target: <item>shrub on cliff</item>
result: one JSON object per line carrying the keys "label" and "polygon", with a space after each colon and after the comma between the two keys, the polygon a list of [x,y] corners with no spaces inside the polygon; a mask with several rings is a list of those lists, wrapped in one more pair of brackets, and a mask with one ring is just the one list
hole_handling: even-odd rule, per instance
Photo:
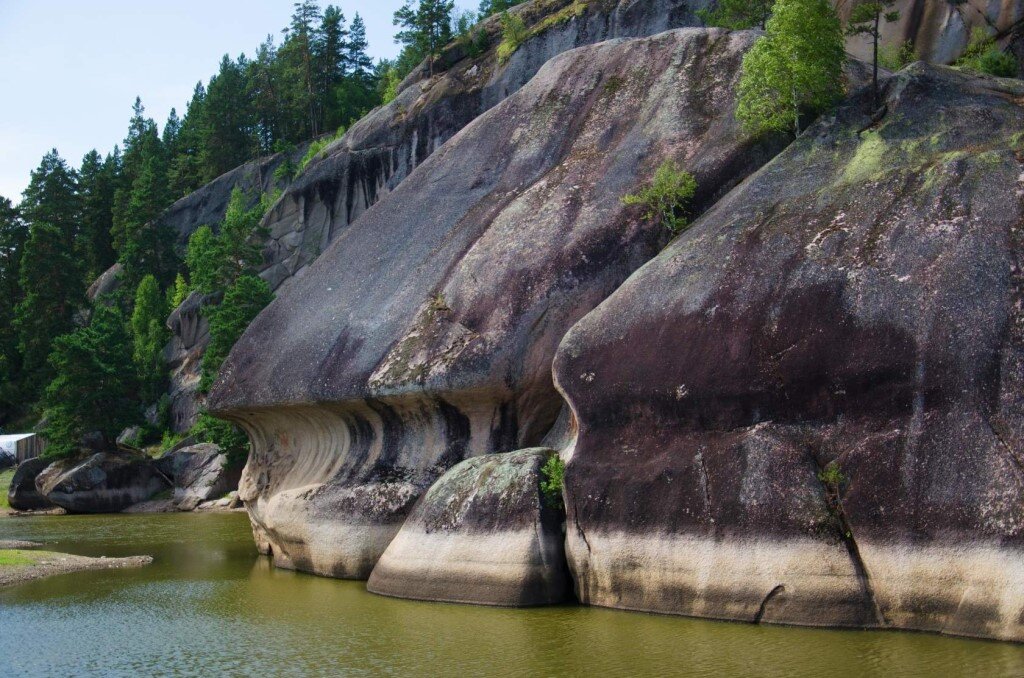
{"label": "shrub on cliff", "polygon": [[1013,56],[1002,51],[998,48],[994,39],[982,28],[975,28],[972,32],[969,44],[960,58],[956,61],[954,65],[969,71],[1003,77],[1016,77],[1018,70],[1017,63]]}
{"label": "shrub on cliff", "polygon": [[621,199],[625,205],[638,205],[644,208],[643,217],[648,220],[655,220],[675,234],[680,232],[688,225],[687,208],[696,191],[697,183],[692,175],[678,167],[676,163],[668,159],[659,166],[651,183],[636,194],[628,194]]}
{"label": "shrub on cliff", "polygon": [[540,488],[545,499],[545,503],[551,508],[556,508],[562,506],[562,496],[564,481],[565,464],[558,454],[552,454],[541,468],[541,477]]}
{"label": "shrub on cliff", "polygon": [[753,28],[764,28],[772,8],[772,0],[721,0],[711,9],[698,10],[697,15],[707,26],[723,27],[732,30],[739,30]]}
{"label": "shrub on cliff", "polygon": [[529,38],[530,33],[521,17],[506,11],[500,15],[502,31],[502,40],[497,49],[497,58],[499,63],[503,64],[507,62],[525,40]]}
{"label": "shrub on cliff", "polygon": [[749,133],[754,134],[792,129],[797,136],[800,132],[800,117],[805,114],[816,115],[834,104],[842,96],[842,66],[846,59],[842,29],[836,12],[827,0],[778,0],[767,23],[766,33],[744,57],[738,96],[737,117]]}
{"label": "shrub on cliff", "polygon": [[162,353],[164,346],[169,338],[164,322],[168,314],[165,299],[154,276],[148,274],[141,281],[136,291],[133,310],[130,322],[133,346],[133,358],[139,379],[142,401],[148,403],[157,399],[163,390],[166,377],[166,369]]}

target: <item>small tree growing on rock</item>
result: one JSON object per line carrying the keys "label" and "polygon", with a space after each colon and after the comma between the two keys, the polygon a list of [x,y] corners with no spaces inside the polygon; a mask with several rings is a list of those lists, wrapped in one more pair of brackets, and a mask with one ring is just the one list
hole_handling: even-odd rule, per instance
{"label": "small tree growing on rock", "polygon": [[845,58],[843,35],[838,17],[828,0],[778,0],[767,23],[765,36],[759,39],[744,58],[738,96],[737,116],[747,131],[754,134],[791,129],[799,136],[801,113],[816,114],[833,105],[842,94],[842,68]]}
{"label": "small tree growing on rock", "polygon": [[897,21],[900,16],[899,11],[891,9],[896,0],[875,0],[856,5],[851,12],[847,30],[847,35],[868,35],[872,42],[873,53],[872,62],[873,69],[872,76],[872,104],[873,110],[878,108],[880,103],[878,78],[880,30],[882,21],[889,23]]}
{"label": "small tree growing on rock", "polygon": [[202,360],[202,373],[200,388],[205,392],[213,385],[222,364],[233,346],[254,318],[272,300],[273,296],[266,282],[257,276],[243,275],[226,291],[222,303],[210,310],[210,342]]}
{"label": "small tree growing on rock", "polygon": [[771,13],[773,0],[721,0],[711,9],[702,9],[697,12],[697,16],[708,26],[722,27],[732,30],[740,30],[758,27],[763,29]]}
{"label": "small tree growing on rock", "polygon": [[697,189],[696,179],[671,160],[667,160],[659,166],[652,182],[638,193],[625,195],[621,201],[626,205],[638,205],[644,208],[644,219],[655,220],[673,233],[680,233],[688,224],[687,209]]}

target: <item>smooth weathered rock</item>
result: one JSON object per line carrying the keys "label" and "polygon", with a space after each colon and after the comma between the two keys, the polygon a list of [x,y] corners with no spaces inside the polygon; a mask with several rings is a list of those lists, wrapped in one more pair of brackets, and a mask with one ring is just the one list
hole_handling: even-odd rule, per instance
{"label": "smooth weathered rock", "polygon": [[621,197],[648,181],[664,157],[677,159],[696,176],[700,188],[693,208],[698,212],[767,160],[773,150],[744,138],[735,123],[733,91],[743,53],[757,37],[755,33],[692,29],[578,49],[551,60],[529,85],[472,123],[359,220],[293,285],[284,290],[245,332],[224,364],[209,407],[244,426],[255,446],[239,490],[255,522],[258,539],[281,565],[337,576],[366,577],[417,499],[445,470],[469,456],[537,445],[555,422],[562,403],[551,382],[550,364],[563,333],[665,244],[669,233],[622,204]]}
{"label": "smooth weathered rock", "polygon": [[134,504],[148,500],[156,494],[169,488],[169,484],[164,475],[159,472],[153,460],[139,455],[107,452],[101,452],[83,458],[58,461],[44,469],[36,478],[36,489],[52,503],[73,513],[111,513],[118,512]]}
{"label": "smooth weathered rock", "polygon": [[20,511],[43,510],[53,508],[54,504],[36,490],[35,479],[51,462],[39,457],[23,461],[15,471],[8,489],[8,502],[11,508]]}
{"label": "smooth weathered rock", "polygon": [[425,493],[375,567],[366,586],[370,592],[404,598],[506,606],[528,606],[564,602],[571,589],[564,555],[562,526],[565,514],[559,497],[556,503],[544,497],[540,489],[541,468],[554,451],[538,448],[466,459],[447,472]]}
{"label": "smooth weathered rock", "polygon": [[[974,77],[919,62],[885,83],[887,115],[871,128],[864,94],[808,129],[791,147],[721,201],[567,334],[558,351],[554,374],[578,421],[579,432],[566,473],[567,550],[582,603],[720,618],[811,625],[893,627],[1024,641],[1024,278],[1024,82]],[[845,478],[838,488],[818,475],[833,460]]]}
{"label": "smooth weathered rock", "polygon": [[646,36],[677,27],[700,25],[695,13],[707,4],[706,0],[622,0],[605,3],[588,3],[569,0],[544,0],[522,4],[512,9],[534,32],[505,63],[499,63],[495,50],[501,39],[500,16],[492,16],[480,27],[490,35],[490,49],[476,58],[468,57],[463,43],[453,42],[432,65],[425,62],[404,80],[397,98],[359,120],[300,175],[267,214],[263,224],[270,236],[264,252],[266,267],[261,274],[273,289],[290,283],[361,215],[382,196],[394,189],[421,163],[470,122],[526,84],[548,60],[570,49],[612,38]]}
{"label": "smooth weathered rock", "polygon": [[158,461],[158,466],[170,476],[174,484],[174,502],[178,509],[187,511],[196,509],[201,503],[220,498],[232,491],[237,490],[241,468],[227,468],[227,457],[215,443],[200,443],[170,452]]}
{"label": "smooth weathered rock", "polygon": [[115,291],[120,287],[121,283],[120,275],[123,270],[123,266],[119,263],[116,263],[103,273],[91,284],[86,293],[87,299],[91,302],[95,301],[97,298]]}
{"label": "smooth weathered rock", "polygon": [[137,425],[133,425],[124,429],[116,438],[116,442],[118,445],[131,446],[137,446],[142,434],[142,428]]}

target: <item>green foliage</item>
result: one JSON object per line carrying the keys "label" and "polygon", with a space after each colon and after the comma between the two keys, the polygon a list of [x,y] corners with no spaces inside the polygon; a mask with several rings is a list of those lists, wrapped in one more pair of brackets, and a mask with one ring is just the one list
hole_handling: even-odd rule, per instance
{"label": "green foliage", "polygon": [[190,293],[186,280],[183,274],[179,273],[176,276],[174,285],[170,299],[170,305],[172,309],[176,308],[183,303]]}
{"label": "green foliage", "polygon": [[483,20],[490,16],[504,12],[521,3],[511,0],[481,0],[478,10],[478,19]]}
{"label": "green foliage", "polygon": [[727,28],[731,30],[739,30],[759,27],[764,28],[771,11],[773,0],[719,0],[712,8],[698,10],[697,17],[708,26]]}
{"label": "green foliage", "polygon": [[227,457],[226,466],[230,468],[240,467],[245,464],[249,450],[249,442],[245,433],[232,423],[215,418],[206,413],[202,413],[197,422],[190,432],[197,440],[216,444]]}
{"label": "green foliage", "polygon": [[189,237],[186,259],[186,263],[189,273],[189,279],[192,287],[206,294],[212,293],[218,289],[218,275],[220,260],[220,252],[218,240],[209,226],[203,224]]}
{"label": "green foliage", "polygon": [[512,14],[505,10],[500,17],[502,32],[502,39],[497,49],[497,59],[500,64],[506,63],[517,50],[521,44],[530,37],[530,33],[521,17],[517,14]]}
{"label": "green foliage", "polygon": [[841,470],[838,462],[832,461],[821,470],[818,474],[818,479],[831,491],[837,492],[848,480]]}
{"label": "green foliage", "polygon": [[999,49],[994,39],[981,27],[973,29],[969,43],[963,54],[954,65],[969,71],[1001,77],[1015,77],[1018,73],[1018,65],[1014,56]]}
{"label": "green foliage", "polygon": [[897,0],[874,0],[855,5],[851,11],[846,33],[851,36],[866,35],[871,39],[873,48],[872,71],[872,102],[873,108],[877,109],[880,104],[880,97],[878,84],[879,50],[882,22],[891,23],[899,19],[901,13],[891,8]]}
{"label": "green foliage", "polygon": [[21,217],[20,212],[8,199],[0,197],[0,425],[6,424],[25,408],[21,379],[22,357],[19,348],[19,334],[14,325],[15,311],[23,296],[20,281],[21,260],[28,235],[28,227]]}
{"label": "green foliage", "polygon": [[[404,46],[403,51],[408,51],[410,60],[418,55],[418,60],[438,55],[443,47],[452,40],[452,13],[454,6],[453,0],[406,0],[406,4],[394,13],[393,24],[402,28],[395,36],[395,41]],[[430,62],[431,74],[433,74],[433,58]]]}
{"label": "green foliage", "polygon": [[917,60],[915,50],[912,42],[908,40],[896,45],[879,45],[878,62],[881,67],[891,71],[898,71]]}
{"label": "green foliage", "polygon": [[833,105],[842,94],[842,68],[845,58],[843,35],[837,15],[828,0],[777,0],[766,26],[766,33],[744,57],[738,97],[737,116],[747,131],[752,134],[791,129],[799,135],[801,114],[817,114]]}
{"label": "green foliage", "polygon": [[235,343],[258,313],[272,300],[273,296],[266,282],[257,276],[243,275],[226,291],[221,304],[209,310],[210,341],[202,361],[202,375],[200,387],[204,392],[209,390],[216,378],[220,367]]}
{"label": "green foliage", "polygon": [[656,221],[667,228],[673,233],[679,233],[688,225],[687,208],[697,189],[696,180],[691,174],[679,168],[677,164],[670,160],[666,160],[657,168],[653,181],[638,193],[625,195],[621,201],[626,205],[639,205],[644,209],[643,218]]}
{"label": "green foliage", "polygon": [[0,472],[0,511],[6,511],[10,509],[10,506],[8,500],[8,491],[15,472],[16,468],[10,468]]}
{"label": "green foliage", "polygon": [[345,128],[341,126],[333,136],[328,136],[322,137],[311,142],[296,171],[296,176],[304,172],[308,165],[315,159],[330,145],[341,138],[345,133]]}
{"label": "green foliage", "polygon": [[563,493],[565,464],[558,454],[551,454],[541,469],[541,475],[540,488],[547,505],[552,508],[563,507]]}
{"label": "green foliage", "polygon": [[119,432],[138,419],[137,381],[132,358],[132,343],[126,330],[123,316],[116,305],[98,304],[94,310],[90,324],[54,340],[50,361],[55,377],[46,388],[45,397],[47,427],[44,432],[48,445],[45,455],[49,458],[59,458],[74,455],[80,440],[85,433],[98,432],[109,442],[114,440]]}
{"label": "green foliage", "polygon": [[148,274],[141,281],[136,291],[130,323],[133,345],[133,357],[138,376],[141,397],[144,402],[152,402],[158,399],[166,384],[167,372],[163,357],[163,349],[169,338],[165,323],[168,312],[163,295],[154,276]]}
{"label": "green foliage", "polygon": [[262,261],[261,242],[266,235],[260,229],[260,223],[270,204],[273,196],[264,193],[253,207],[247,208],[247,197],[236,187],[232,192],[218,237],[219,263],[217,271],[217,282],[221,288],[227,287],[241,275],[253,271]]}

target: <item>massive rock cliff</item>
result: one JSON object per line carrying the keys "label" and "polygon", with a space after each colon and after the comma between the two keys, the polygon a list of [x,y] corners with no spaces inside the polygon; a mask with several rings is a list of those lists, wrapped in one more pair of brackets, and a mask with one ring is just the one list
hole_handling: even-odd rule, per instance
{"label": "massive rock cliff", "polygon": [[578,49],[551,60],[526,87],[476,120],[425,161],[397,188],[350,225],[303,277],[294,280],[246,331],[226,361],[210,401],[211,409],[242,424],[254,445],[240,489],[260,541],[280,565],[345,577],[366,577],[422,492],[447,469],[469,456],[535,445],[552,427],[562,403],[551,382],[551,359],[564,332],[663,246],[668,233],[622,205],[621,197],[648,180],[664,157],[677,159],[695,175],[700,187],[694,208],[698,213],[768,159],[772,153],[741,135],[733,115],[733,92],[742,55],[757,35],[693,29]]}
{"label": "massive rock cliff", "polygon": [[859,97],[804,133],[792,146],[719,203],[568,333],[555,358],[555,377],[577,418],[579,434],[567,469],[568,552],[580,599],[589,604],[720,618],[797,624],[907,628],[1024,641],[1024,325],[1021,268],[1024,246],[1024,83],[969,76],[918,63],[885,83],[886,116],[872,127]]}
{"label": "massive rock cliff", "polygon": [[490,36],[490,49],[476,57],[469,56],[465,45],[454,42],[433,64],[424,64],[407,78],[395,100],[364,117],[308,167],[270,210],[263,224],[271,236],[265,251],[266,267],[262,274],[274,290],[302,271],[354,220],[383,195],[396,187],[410,172],[471,121],[525,85],[548,60],[572,48],[612,38],[651,35],[674,27],[699,25],[694,12],[707,4],[706,0],[625,0],[598,2],[575,0],[547,0],[522,4],[511,11],[521,16],[533,33],[504,64],[498,61],[496,46],[501,39],[499,17],[492,17],[480,28]]}

